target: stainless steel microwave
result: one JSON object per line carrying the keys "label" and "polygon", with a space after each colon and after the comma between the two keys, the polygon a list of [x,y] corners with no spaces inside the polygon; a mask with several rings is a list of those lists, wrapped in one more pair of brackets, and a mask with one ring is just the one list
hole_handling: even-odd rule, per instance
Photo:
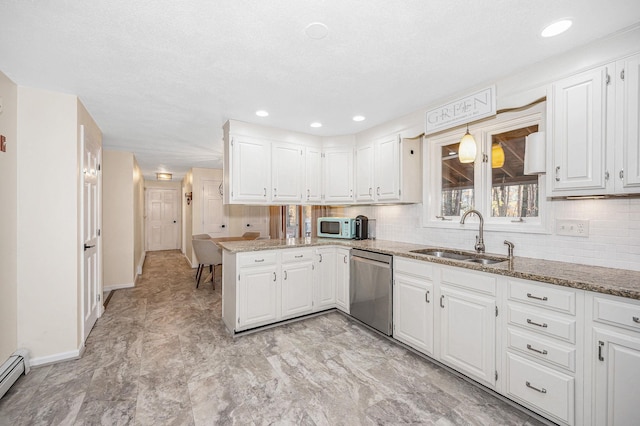
{"label": "stainless steel microwave", "polygon": [[317,222],[317,236],[320,237],[336,238],[351,239],[355,238],[355,218],[337,217],[320,217]]}

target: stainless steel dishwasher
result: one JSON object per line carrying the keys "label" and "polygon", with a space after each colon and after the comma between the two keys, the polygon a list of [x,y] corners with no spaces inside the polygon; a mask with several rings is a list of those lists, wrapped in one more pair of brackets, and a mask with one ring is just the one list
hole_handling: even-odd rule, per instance
{"label": "stainless steel dishwasher", "polygon": [[352,248],[350,266],[350,315],[368,325],[387,335],[392,336],[392,256]]}

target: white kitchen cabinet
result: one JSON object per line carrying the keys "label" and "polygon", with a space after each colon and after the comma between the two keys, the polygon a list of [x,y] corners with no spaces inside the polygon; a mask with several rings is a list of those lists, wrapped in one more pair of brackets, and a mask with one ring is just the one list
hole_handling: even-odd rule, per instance
{"label": "white kitchen cabinet", "polygon": [[614,63],[598,68],[580,73],[555,82],[551,85],[548,117],[550,128],[550,139],[549,160],[547,165],[549,186],[553,195],[571,195],[584,192],[604,192],[607,183],[606,168],[606,158],[608,101],[613,95],[610,77],[614,70]]}
{"label": "white kitchen cabinet", "polygon": [[484,384],[493,388],[496,382],[496,358],[495,354],[496,338],[496,278],[490,275],[458,268],[443,267],[439,269],[439,291],[437,291],[439,308],[439,360]]}
{"label": "white kitchen cabinet", "polygon": [[312,147],[307,147],[305,151],[305,184],[303,194],[304,201],[309,204],[313,203],[320,204],[322,197],[322,153],[320,148]]}
{"label": "white kitchen cabinet", "polygon": [[323,155],[323,202],[328,204],[339,203],[350,203],[354,201],[353,190],[353,147],[337,147],[335,148],[328,148],[324,150]]}
{"label": "white kitchen cabinet", "polygon": [[313,254],[312,250],[302,250],[282,253],[281,294],[281,319],[286,319],[307,314],[313,312],[314,274]]}
{"label": "white kitchen cabinet", "polygon": [[375,186],[374,175],[374,169],[375,153],[374,144],[370,143],[365,145],[358,146],[355,151],[355,160],[356,186],[355,201],[360,202],[370,202],[375,200],[374,190]]}
{"label": "white kitchen cabinet", "polygon": [[401,139],[399,135],[394,134],[377,140],[372,143],[360,145],[356,148],[356,202],[422,202],[422,172],[421,139]]}
{"label": "white kitchen cabinet", "polygon": [[[255,264],[247,263],[239,268],[237,285],[238,291],[238,306],[237,331],[243,330],[274,322],[280,318],[279,300],[280,290],[280,284],[278,278],[278,265],[274,262],[270,262],[263,256],[247,255],[241,254],[249,263],[252,259]],[[239,259],[242,263],[245,259]]]}
{"label": "white kitchen cabinet", "polygon": [[350,311],[350,249],[346,248],[337,248],[336,253],[336,308],[348,314]]}
{"label": "white kitchen cabinet", "polygon": [[316,295],[316,299],[315,310],[322,310],[335,307],[336,301],[336,247],[317,248],[316,251]]}
{"label": "white kitchen cabinet", "polygon": [[618,146],[616,153],[616,165],[614,173],[614,177],[616,184],[616,192],[640,192],[640,129],[638,123],[640,116],[640,53],[617,62],[615,79],[616,85],[616,139]]}
{"label": "white kitchen cabinet", "polygon": [[552,196],[572,196],[640,193],[640,131],[638,127],[638,119],[640,112],[640,53],[618,61],[559,80],[551,85],[547,117],[549,130],[547,134],[548,142],[547,183]]}
{"label": "white kitchen cabinet", "polygon": [[303,174],[302,169],[304,162],[304,147],[294,144],[278,142],[271,143],[271,201],[275,203],[300,203],[302,200],[302,182]]}
{"label": "white kitchen cabinet", "polygon": [[255,138],[247,137],[238,135],[231,137],[230,143],[231,147],[231,188],[230,199],[235,202],[260,203],[267,203],[270,197],[271,179],[271,150],[269,142]]}
{"label": "white kitchen cabinet", "polygon": [[592,367],[593,374],[591,388],[592,393],[592,414],[591,425],[623,425],[638,424],[638,407],[640,391],[640,301],[590,293],[587,301],[592,310],[592,334],[589,363]]}
{"label": "white kitchen cabinet", "polygon": [[434,291],[432,279],[432,267],[426,262],[395,258],[394,263],[393,312],[394,338],[430,356],[434,356]]}

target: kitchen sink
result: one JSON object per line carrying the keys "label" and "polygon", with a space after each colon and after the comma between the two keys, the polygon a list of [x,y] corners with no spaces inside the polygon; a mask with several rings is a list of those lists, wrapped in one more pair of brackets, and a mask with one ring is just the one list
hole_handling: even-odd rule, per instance
{"label": "kitchen sink", "polygon": [[509,259],[495,256],[489,256],[481,254],[469,252],[465,252],[443,249],[420,249],[418,250],[412,250],[411,253],[421,254],[446,259],[456,260],[460,261],[485,265],[500,263],[508,260]]}
{"label": "kitchen sink", "polygon": [[452,259],[459,260],[466,260],[470,258],[470,256],[466,254],[462,254],[449,251],[440,250],[426,249],[419,250],[414,250],[411,252],[415,253],[427,255],[442,258]]}

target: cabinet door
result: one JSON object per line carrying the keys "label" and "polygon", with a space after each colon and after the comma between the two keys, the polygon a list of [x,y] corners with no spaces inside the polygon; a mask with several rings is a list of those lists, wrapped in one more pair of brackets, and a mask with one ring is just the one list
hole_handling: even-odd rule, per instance
{"label": "cabinet door", "polygon": [[369,143],[368,145],[362,146],[356,148],[355,164],[356,180],[356,191],[355,195],[356,201],[373,201],[375,196],[374,195],[374,145]]}
{"label": "cabinet door", "polygon": [[240,136],[233,136],[231,141],[232,147],[232,180],[231,201],[242,201],[256,203],[264,203],[268,202],[268,193],[270,186],[271,170],[270,163],[271,159],[270,152],[270,146],[268,142],[257,139]]}
{"label": "cabinet door", "polygon": [[426,354],[433,355],[433,345],[434,341],[433,330],[434,325],[433,318],[434,314],[433,303],[433,284],[430,280],[417,278],[397,273],[394,277],[394,292],[393,296],[394,304],[393,314],[394,330],[394,337],[403,342]]}
{"label": "cabinet door", "polygon": [[496,326],[495,309],[496,305],[495,299],[441,284],[440,309],[440,360],[486,385],[493,387],[495,383],[495,332]]}
{"label": "cabinet door", "polygon": [[346,313],[350,313],[350,285],[349,287],[350,279],[350,275],[349,271],[350,265],[350,249],[337,249],[336,268],[336,304],[337,308]]}
{"label": "cabinet door", "polygon": [[640,400],[640,337],[634,338],[621,333],[616,333],[602,330],[598,330],[594,333],[595,339],[594,363],[595,383],[594,390],[595,394],[594,406],[595,418],[592,423],[598,425],[629,425],[638,423],[638,404]]}
{"label": "cabinet door", "polygon": [[376,145],[375,174],[376,180],[375,184],[376,188],[376,197],[378,201],[400,200],[400,194],[399,190],[400,184],[400,145],[399,138],[394,135],[382,140],[378,141]]}
{"label": "cabinet door", "polygon": [[315,309],[320,310],[334,307],[336,303],[336,248],[329,248],[327,249],[318,249],[317,258],[316,283],[317,295]]}
{"label": "cabinet door", "polygon": [[324,185],[324,203],[345,202],[349,202],[353,201],[353,148],[335,148],[325,150],[324,155],[323,175]]}
{"label": "cabinet door", "polygon": [[617,98],[616,112],[617,116],[617,129],[616,140],[620,145],[619,158],[614,177],[616,182],[620,187],[619,192],[640,192],[640,128],[639,124],[640,110],[640,55],[636,55],[619,62],[618,61],[616,82]]}
{"label": "cabinet door", "polygon": [[272,160],[271,166],[272,178],[271,199],[275,202],[301,202],[302,198],[301,189],[301,183],[303,159],[303,150],[300,146],[284,143],[274,143],[271,148]]}
{"label": "cabinet door", "polygon": [[303,194],[304,200],[309,203],[315,202],[319,203],[321,200],[322,190],[321,179],[321,153],[320,149],[307,147],[305,155],[305,190]]}
{"label": "cabinet door", "polygon": [[549,165],[549,179],[552,190],[563,195],[569,194],[571,190],[602,190],[606,189],[605,168],[606,154],[605,150],[606,138],[607,96],[607,67],[600,67],[553,83],[551,90],[551,127],[552,158]]}
{"label": "cabinet door", "polygon": [[288,264],[283,264],[282,271],[282,313],[281,318],[284,319],[311,313],[313,310],[313,261],[305,261]]}
{"label": "cabinet door", "polygon": [[279,317],[278,302],[278,286],[276,266],[242,268],[239,271],[238,293],[239,309],[238,322],[239,326],[237,330],[244,329],[276,321]]}

